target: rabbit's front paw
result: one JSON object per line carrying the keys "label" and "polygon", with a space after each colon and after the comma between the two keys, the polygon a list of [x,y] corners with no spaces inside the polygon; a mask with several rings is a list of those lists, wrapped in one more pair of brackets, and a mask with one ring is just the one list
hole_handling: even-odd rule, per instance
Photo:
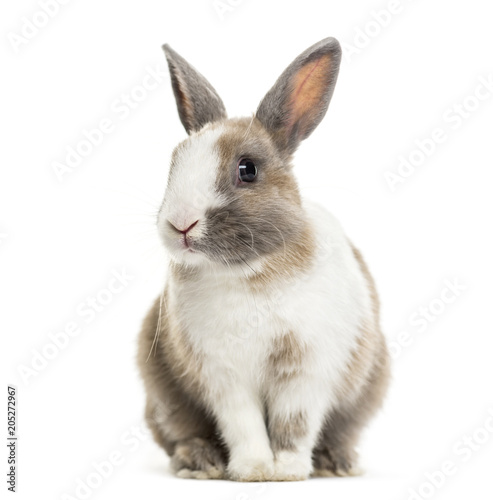
{"label": "rabbit's front paw", "polygon": [[257,458],[245,458],[243,459],[239,458],[237,459],[232,459],[229,464],[227,469],[228,475],[231,480],[238,481],[248,482],[271,481],[274,475],[274,463],[272,459],[268,458],[261,459]]}
{"label": "rabbit's front paw", "polygon": [[357,454],[350,448],[333,446],[333,447],[324,446],[325,447],[314,450],[313,457],[314,470],[312,474],[315,477],[326,477],[337,476],[341,477],[348,476],[355,476],[363,474],[363,471],[357,465]]}
{"label": "rabbit's front paw", "polygon": [[222,449],[215,443],[210,440],[199,438],[193,438],[177,443],[174,453],[171,458],[171,467],[178,477],[184,478],[207,479],[220,479],[224,477],[225,469],[225,462]]}
{"label": "rabbit's front paw", "polygon": [[277,481],[301,481],[306,479],[309,477],[311,470],[311,460],[310,455],[305,456],[304,454],[284,450],[276,453],[275,466],[275,473],[272,480]]}

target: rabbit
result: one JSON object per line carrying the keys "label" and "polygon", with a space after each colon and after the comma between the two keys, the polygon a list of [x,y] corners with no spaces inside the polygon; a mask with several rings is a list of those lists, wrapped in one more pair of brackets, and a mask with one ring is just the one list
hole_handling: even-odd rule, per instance
{"label": "rabbit", "polygon": [[165,195],[157,217],[157,230],[170,258],[165,288],[145,318],[139,338],[138,363],[147,394],[145,416],[154,438],[170,457],[170,467],[178,477],[243,481],[298,481],[317,476],[344,476],[358,474],[356,446],[360,433],[383,402],[389,379],[390,367],[387,346],[379,325],[379,305],[374,282],[358,250],[351,244],[336,219],[322,207],[301,198],[292,167],[292,157],[300,143],[312,133],[326,113],[336,83],[341,57],[341,46],[335,38],[325,38],[302,52],[286,69],[260,103],[252,118],[228,118],[222,100],[208,81],[169,45],[163,45],[179,115],[188,137],[173,150]]}

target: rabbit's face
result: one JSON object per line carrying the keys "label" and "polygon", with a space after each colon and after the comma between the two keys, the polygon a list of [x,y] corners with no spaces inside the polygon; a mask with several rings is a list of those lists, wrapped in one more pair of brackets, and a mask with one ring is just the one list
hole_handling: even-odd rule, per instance
{"label": "rabbit's face", "polygon": [[290,159],[300,142],[310,135],[326,113],[336,81],[341,57],[341,48],[335,39],[327,38],[312,46],[297,57],[286,69],[261,102],[253,118],[227,119],[224,104],[212,85],[187,61],[168,46],[164,46],[180,119],[190,137],[174,149],[167,188],[158,219],[159,231],[173,258],[179,262],[192,265],[212,263],[230,266],[243,263],[249,266],[251,262],[282,251],[305,230],[304,221],[297,185],[291,170]]}
{"label": "rabbit's face", "polygon": [[243,118],[234,120],[225,120],[206,126],[198,132],[193,134],[176,148],[173,154],[167,187],[158,222],[160,234],[172,257],[179,262],[198,265],[205,262],[221,263],[227,266],[251,262],[283,249],[286,244],[301,234],[304,224],[296,180],[291,170],[289,155],[280,152],[263,126],[256,118]]}

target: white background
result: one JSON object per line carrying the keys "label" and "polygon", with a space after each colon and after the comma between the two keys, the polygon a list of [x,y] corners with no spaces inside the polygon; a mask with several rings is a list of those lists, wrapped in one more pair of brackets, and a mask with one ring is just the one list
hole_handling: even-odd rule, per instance
{"label": "white background", "polygon": [[[418,498],[492,498],[493,435],[485,427],[493,410],[491,221],[493,89],[479,88],[483,101],[474,97],[481,78],[493,80],[491,9],[487,0],[449,1],[400,0],[396,14],[372,16],[389,6],[384,0],[342,0],[297,2],[246,0],[220,14],[212,1],[102,0],[70,0],[28,39],[18,42],[27,19],[43,23],[37,1],[3,2],[1,10],[1,77],[0,282],[3,408],[7,383],[18,385],[18,498],[26,499],[84,498],[80,480],[97,486],[84,494],[89,498],[212,498],[216,499],[359,498],[398,499]],[[376,279],[382,302],[382,323],[394,353],[393,384],[382,413],[370,425],[359,448],[367,475],[352,479],[316,479],[301,483],[261,485],[175,479],[167,471],[167,456],[145,435],[141,436],[144,396],[135,363],[136,338],[143,316],[163,286],[167,263],[154,229],[154,216],[163,195],[171,149],[186,136],[178,118],[167,73],[144,97],[137,89],[152,68],[165,69],[161,43],[168,42],[208,77],[223,98],[231,116],[250,114],[284,68],[306,47],[327,36],[335,36],[346,46],[340,77],[327,117],[296,155],[296,169],[304,195],[319,200],[340,219],[351,239],[360,247]],[[384,172],[397,172],[400,156],[419,158],[415,141],[430,138],[438,127],[447,138],[392,192]],[[52,163],[65,161],[68,146],[74,148],[104,119],[114,127],[73,170],[57,178]],[[113,297],[93,318],[82,303],[106,288],[116,270],[132,276],[127,286]],[[73,321],[81,332],[55,353],[49,335],[60,332]],[[118,455],[120,459],[100,485],[93,466]],[[460,284],[453,301],[440,302],[446,280]],[[121,95],[133,92],[140,100],[126,116]],[[420,306],[436,311],[418,323]],[[453,472],[444,479],[438,471],[447,461]],[[33,356],[37,370],[22,377],[18,369],[32,368]],[[469,109],[467,118],[456,118],[463,103]],[[2,446],[2,471],[6,471],[7,448]],[[431,473],[439,487],[424,484]],[[365,45],[361,31],[372,33]],[[423,493],[420,497],[411,496],[410,489]]]}

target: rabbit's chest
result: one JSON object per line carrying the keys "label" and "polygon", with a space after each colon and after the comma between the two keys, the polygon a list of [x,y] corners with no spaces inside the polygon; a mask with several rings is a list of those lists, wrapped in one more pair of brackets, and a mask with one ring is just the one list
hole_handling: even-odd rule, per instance
{"label": "rabbit's chest", "polygon": [[190,297],[189,307],[181,312],[190,341],[203,353],[225,354],[232,356],[247,349],[251,353],[264,351],[275,335],[287,327],[287,320],[282,311],[286,308],[282,298],[276,299],[275,303],[265,294],[253,293],[246,290],[241,286],[235,287],[228,284],[209,285],[206,289],[194,292]]}
{"label": "rabbit's chest", "polygon": [[311,283],[299,283],[295,286],[288,286],[263,292],[254,292],[242,286],[234,286],[230,283],[213,282],[207,286],[188,291],[179,302],[185,305],[181,309],[181,323],[185,328],[188,341],[192,344],[194,351],[201,354],[213,373],[222,368],[231,371],[259,374],[263,372],[270,360],[274,359],[284,349],[285,343],[283,339],[289,336],[290,344],[303,347],[304,352],[314,361],[317,356],[326,356],[327,351],[338,349],[331,340],[331,332],[336,330],[331,326],[340,322],[340,318],[327,305],[327,293],[322,293]]}
{"label": "rabbit's chest", "polygon": [[355,348],[361,332],[362,318],[369,317],[369,301],[363,278],[354,267],[354,263],[347,255],[333,252],[330,259],[321,259],[315,263],[311,272],[296,279],[282,282],[279,286],[254,291],[244,283],[217,277],[194,287],[175,287],[173,310],[178,312],[180,324],[193,350],[202,360],[202,376],[206,384],[215,384],[217,380],[235,380],[261,387],[265,380],[271,380],[273,369],[289,372],[293,370],[319,377],[329,386],[338,384]]}

